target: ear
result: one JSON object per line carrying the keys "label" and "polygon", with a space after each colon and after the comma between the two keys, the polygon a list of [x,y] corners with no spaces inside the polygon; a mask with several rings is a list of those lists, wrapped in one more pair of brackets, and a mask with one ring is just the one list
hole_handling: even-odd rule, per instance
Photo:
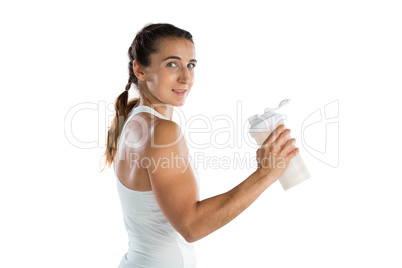
{"label": "ear", "polygon": [[137,80],[144,81],[145,81],[145,74],[144,74],[142,66],[139,65],[136,61],[135,59],[133,62],[133,67],[134,75],[139,79]]}

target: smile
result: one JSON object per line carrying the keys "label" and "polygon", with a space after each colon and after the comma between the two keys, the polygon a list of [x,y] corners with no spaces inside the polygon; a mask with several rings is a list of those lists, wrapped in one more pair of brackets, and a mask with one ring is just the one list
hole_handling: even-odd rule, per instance
{"label": "smile", "polygon": [[185,94],[187,90],[184,90],[172,89],[173,92],[179,95],[184,95]]}

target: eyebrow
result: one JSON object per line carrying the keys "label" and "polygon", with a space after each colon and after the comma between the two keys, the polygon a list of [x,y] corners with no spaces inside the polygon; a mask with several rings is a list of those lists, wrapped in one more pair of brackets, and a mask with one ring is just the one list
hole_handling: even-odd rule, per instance
{"label": "eyebrow", "polygon": [[[166,58],[161,62],[163,62],[169,59],[174,59],[181,60],[181,58],[177,56],[170,56]],[[197,62],[197,60],[195,59],[191,59],[190,62]]]}

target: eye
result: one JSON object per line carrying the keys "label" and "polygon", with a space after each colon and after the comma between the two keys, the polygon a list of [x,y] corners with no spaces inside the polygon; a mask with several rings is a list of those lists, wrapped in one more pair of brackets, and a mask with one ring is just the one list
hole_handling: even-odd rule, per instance
{"label": "eye", "polygon": [[196,67],[196,65],[192,63],[190,63],[186,66],[190,68],[191,68],[191,69]]}
{"label": "eye", "polygon": [[169,62],[167,65],[167,67],[176,67],[176,63],[174,62]]}

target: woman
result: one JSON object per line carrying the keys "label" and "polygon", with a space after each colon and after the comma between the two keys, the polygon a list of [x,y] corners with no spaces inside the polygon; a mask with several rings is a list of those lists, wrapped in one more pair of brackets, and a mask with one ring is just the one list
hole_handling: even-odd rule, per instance
{"label": "woman", "polygon": [[[129,59],[129,79],[125,90],[117,99],[115,103],[116,114],[108,134],[106,160],[109,167],[114,163],[117,185],[122,208],[125,226],[129,237],[129,250],[123,257],[119,267],[195,267],[196,263],[192,242],[199,240],[230,222],[256,200],[259,195],[280,177],[289,162],[298,152],[297,148],[293,150],[294,139],[289,139],[289,131],[282,124],[267,138],[261,148],[257,150],[258,169],[240,184],[228,192],[200,201],[196,176],[193,168],[189,163],[188,148],[180,128],[172,119],[174,106],[183,106],[194,82],[194,70],[196,63],[194,45],[191,33],[169,24],[152,24],[144,27],[136,36],[128,51]],[[128,102],[128,91],[133,83],[139,91],[139,98]],[[275,166],[268,163],[284,163]]]}

